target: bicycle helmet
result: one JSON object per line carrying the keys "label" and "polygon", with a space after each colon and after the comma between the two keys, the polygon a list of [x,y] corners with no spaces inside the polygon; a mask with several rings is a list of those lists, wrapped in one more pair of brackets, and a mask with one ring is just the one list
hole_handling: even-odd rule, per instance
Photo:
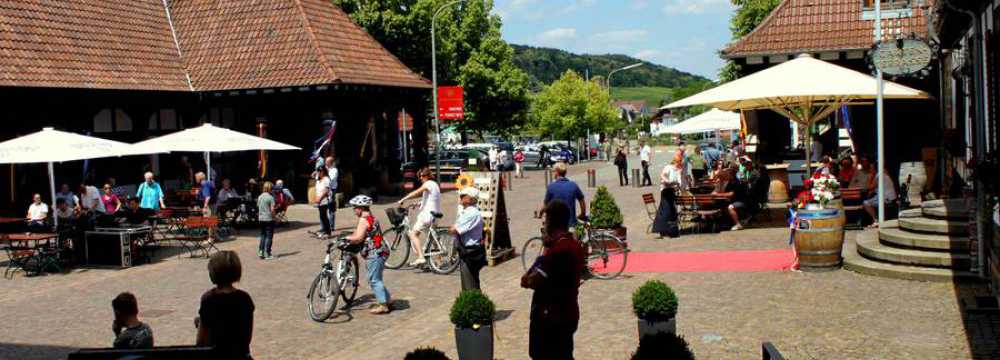
{"label": "bicycle helmet", "polygon": [[368,196],[364,195],[358,195],[350,199],[349,204],[354,207],[370,207],[373,203],[372,199]]}

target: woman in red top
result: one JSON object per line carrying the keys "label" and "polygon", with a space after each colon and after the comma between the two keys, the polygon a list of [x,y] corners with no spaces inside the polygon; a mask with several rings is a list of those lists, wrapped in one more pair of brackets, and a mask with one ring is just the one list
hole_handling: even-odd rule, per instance
{"label": "woman in red top", "polygon": [[852,180],[856,170],[853,160],[849,157],[846,157],[841,160],[840,165],[840,170],[837,177],[842,186],[847,186]]}
{"label": "woman in red top", "polygon": [[366,261],[366,268],[369,282],[377,302],[370,311],[373,314],[386,314],[390,312],[391,297],[382,280],[385,261],[389,254],[389,249],[383,240],[382,234],[378,220],[371,214],[370,207],[373,201],[369,196],[359,195],[352,198],[349,202],[358,218],[358,223],[353,233],[344,239],[352,244],[365,244],[360,254]]}
{"label": "woman in red top", "polygon": [[107,214],[114,214],[118,212],[121,208],[122,203],[118,196],[112,192],[112,186],[109,184],[104,184],[103,188],[103,192],[101,196],[101,201],[102,201]]}

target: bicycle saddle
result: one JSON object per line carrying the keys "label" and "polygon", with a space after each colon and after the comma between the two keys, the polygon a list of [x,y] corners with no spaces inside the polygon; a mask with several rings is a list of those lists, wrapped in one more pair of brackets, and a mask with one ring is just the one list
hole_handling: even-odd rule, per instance
{"label": "bicycle saddle", "polygon": [[431,212],[432,216],[436,219],[439,219],[443,217],[444,215],[444,214],[437,212]]}

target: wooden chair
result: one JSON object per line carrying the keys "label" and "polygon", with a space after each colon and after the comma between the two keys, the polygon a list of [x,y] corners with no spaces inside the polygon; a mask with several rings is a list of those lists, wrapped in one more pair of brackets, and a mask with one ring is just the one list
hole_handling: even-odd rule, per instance
{"label": "wooden chair", "polygon": [[698,216],[695,197],[691,195],[678,195],[676,201],[676,205],[678,209],[678,225],[681,231],[685,229],[695,229],[698,224],[695,221]]}
{"label": "wooden chair", "polygon": [[19,270],[28,273],[30,264],[32,260],[36,260],[35,255],[35,249],[28,247],[19,246],[8,242],[6,235],[0,235],[0,241],[6,244],[4,247],[8,260],[7,267],[4,272],[4,278],[13,278],[13,275]]}
{"label": "wooden chair", "polygon": [[850,218],[851,214],[856,214],[854,223],[848,222],[845,226],[846,228],[849,224],[854,229],[862,229],[863,211],[862,201],[863,203],[862,188],[847,188],[840,191],[846,217]]}
{"label": "wooden chair", "polygon": [[182,233],[172,239],[180,243],[188,250],[190,257],[195,257],[196,252],[202,253],[205,257],[209,256],[212,250],[219,251],[215,244],[215,240],[209,235],[213,235],[219,224],[218,218],[213,216],[207,217],[200,217],[192,216],[183,220],[183,229]]}
{"label": "wooden chair", "polygon": [[650,220],[650,224],[647,228],[647,233],[652,233],[653,223],[655,219],[658,209],[656,205],[656,201],[654,195],[651,193],[642,194],[643,204],[644,202],[645,209]]}
{"label": "wooden chair", "polygon": [[699,226],[699,232],[703,226],[706,225],[710,226],[712,232],[716,232],[718,228],[717,219],[718,215],[722,212],[720,203],[722,199],[727,199],[729,198],[713,194],[707,194],[703,195],[694,195],[695,211],[698,216],[695,221]]}

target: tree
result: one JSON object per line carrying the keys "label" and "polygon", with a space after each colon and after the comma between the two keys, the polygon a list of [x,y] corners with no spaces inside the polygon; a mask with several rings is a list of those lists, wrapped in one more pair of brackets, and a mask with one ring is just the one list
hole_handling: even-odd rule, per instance
{"label": "tree", "polygon": [[[781,2],[781,0],[731,0],[732,4],[738,7],[730,21],[730,29],[734,40],[742,37],[753,31]],[[737,79],[739,75],[740,66],[730,59],[725,66],[719,71],[719,77],[722,82],[725,82]]]}
{"label": "tree", "polygon": [[619,117],[619,113],[611,105],[610,98],[606,89],[596,82],[592,81],[585,81],[578,73],[568,69],[560,78],[544,88],[535,97],[532,103],[531,114],[537,130],[543,135],[568,140],[585,136],[588,131],[595,132],[612,132],[622,128],[624,124]]}
{"label": "tree", "polygon": [[[436,22],[438,84],[457,84],[465,87],[466,114],[459,126],[463,129],[475,131],[510,132],[523,125],[527,118],[529,77],[513,64],[513,50],[501,37],[501,18],[490,14],[493,8],[493,0],[470,0],[441,10]],[[407,66],[427,78],[431,77],[430,27],[433,13],[451,0],[331,0]]]}

